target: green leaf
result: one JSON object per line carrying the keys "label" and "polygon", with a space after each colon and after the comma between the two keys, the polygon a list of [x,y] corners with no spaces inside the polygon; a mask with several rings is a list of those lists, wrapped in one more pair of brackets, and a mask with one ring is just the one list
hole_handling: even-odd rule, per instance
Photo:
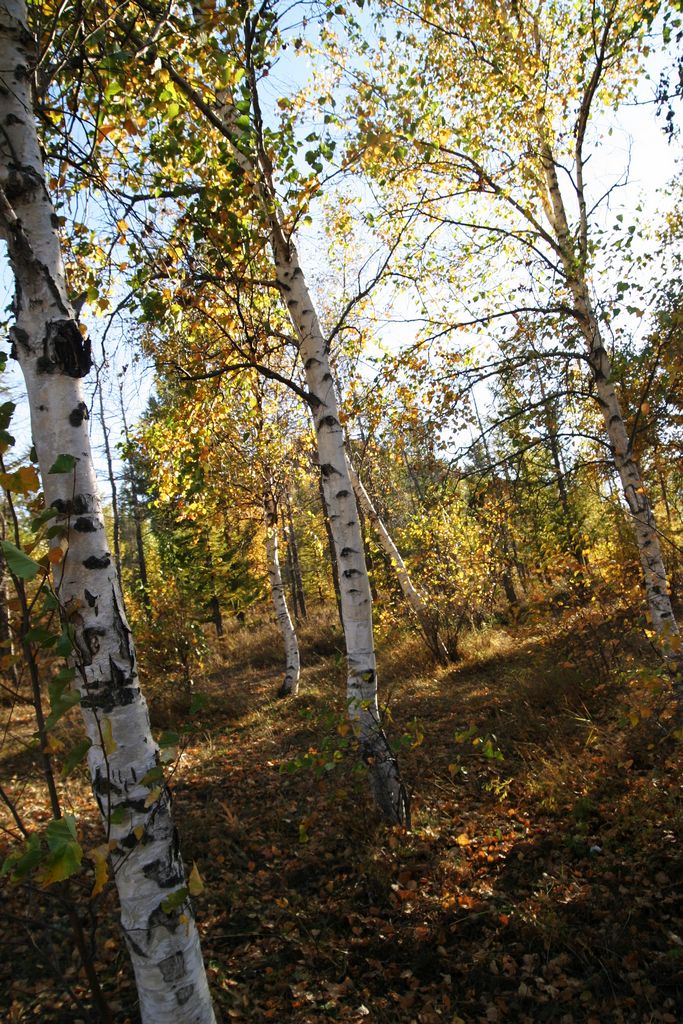
{"label": "green leaf", "polygon": [[51,821],[48,825],[45,833],[49,851],[44,868],[41,874],[41,881],[44,887],[63,880],[78,872],[83,856],[83,851],[77,840],[76,834],[75,819],[73,815],[66,815],[65,817]]}
{"label": "green leaf", "polygon": [[58,599],[53,591],[49,588],[45,590],[43,602],[43,611],[49,611],[56,610],[60,607]]}
{"label": "green leaf", "polygon": [[8,566],[11,572],[17,577],[26,580],[31,580],[44,570],[42,566],[31,558],[24,554],[19,548],[7,541],[0,542]]}
{"label": "green leaf", "polygon": [[160,748],[176,746],[180,741],[180,737],[177,732],[169,731],[164,731],[157,741]]}
{"label": "green leaf", "polygon": [[37,644],[41,646],[50,646],[55,643],[59,635],[51,634],[46,628],[41,625],[37,625],[29,629],[24,638],[30,643]]}
{"label": "green leaf", "polygon": [[10,423],[16,407],[15,403],[8,401],[0,405],[0,429],[6,430]]}
{"label": "green leaf", "polygon": [[51,507],[44,510],[31,520],[31,528],[33,532],[37,532],[43,525],[58,514],[58,509]]}
{"label": "green leaf", "polygon": [[62,778],[66,778],[82,760],[87,753],[91,745],[90,739],[86,738],[74,746],[67,755],[60,773]]}
{"label": "green leaf", "polygon": [[109,817],[110,823],[115,825],[122,824],[125,820],[128,813],[129,813],[125,806],[119,806],[114,808]]}
{"label": "green leaf", "polygon": [[143,777],[140,781],[140,784],[147,786],[152,783],[163,779],[163,768],[160,764],[150,769]]}
{"label": "green leaf", "polygon": [[24,878],[34,870],[43,860],[43,851],[39,835],[33,834],[27,840],[24,853],[16,852],[9,855],[5,860],[0,871],[0,878],[11,873],[13,881],[18,881]]}
{"label": "green leaf", "polygon": [[187,887],[182,887],[162,900],[160,905],[162,910],[167,914],[172,914],[184,904],[188,897],[189,893]]}
{"label": "green leaf", "polygon": [[50,474],[62,474],[70,472],[73,470],[78,460],[75,456],[68,454],[59,454],[57,458],[48,472]]}
{"label": "green leaf", "polygon": [[68,657],[72,652],[74,648],[74,641],[71,628],[68,625],[64,630],[56,644],[54,649],[56,654],[62,657]]}
{"label": "green leaf", "polygon": [[[59,690],[50,683],[49,687],[51,710],[45,721],[45,727],[47,731],[51,730],[62,717],[70,710],[80,702],[81,697],[79,691],[68,691],[64,693]],[[64,684],[58,684],[61,689]]]}

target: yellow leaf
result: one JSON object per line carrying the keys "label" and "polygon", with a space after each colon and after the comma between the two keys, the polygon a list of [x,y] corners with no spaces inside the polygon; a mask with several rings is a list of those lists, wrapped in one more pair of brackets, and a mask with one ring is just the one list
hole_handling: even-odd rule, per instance
{"label": "yellow leaf", "polygon": [[159,786],[152,789],[148,794],[145,800],[144,807],[147,808],[153,804],[158,798],[161,792],[161,787]]}
{"label": "yellow leaf", "polygon": [[114,741],[112,731],[112,723],[110,719],[104,719],[101,723],[101,729],[103,748],[107,755],[113,754],[117,749],[117,743]]}
{"label": "yellow leaf", "polygon": [[37,473],[34,467],[30,466],[20,467],[16,474],[19,483],[24,493],[39,490],[40,484]]}
{"label": "yellow leaf", "polygon": [[469,845],[471,841],[469,835],[468,837],[466,833],[462,833],[456,837],[456,843],[460,846],[465,846]]}
{"label": "yellow leaf", "polygon": [[197,896],[203,892],[204,888],[204,884],[197,867],[193,861],[193,866],[188,879],[188,888],[191,896]]}
{"label": "yellow leaf", "polygon": [[63,559],[65,553],[61,547],[52,547],[48,552],[48,561],[52,564],[59,564]]}
{"label": "yellow leaf", "polygon": [[92,898],[97,895],[103,890],[109,877],[108,862],[109,844],[104,844],[93,849],[89,854],[90,859],[93,861],[95,874],[95,883],[91,893]]}
{"label": "yellow leaf", "polygon": [[143,825],[139,825],[133,828],[133,833],[138,841],[140,841],[144,834],[145,830]]}

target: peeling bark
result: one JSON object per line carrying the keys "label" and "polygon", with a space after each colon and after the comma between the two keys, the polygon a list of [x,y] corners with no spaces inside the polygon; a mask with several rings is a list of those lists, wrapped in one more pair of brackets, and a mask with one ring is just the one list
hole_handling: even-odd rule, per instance
{"label": "peeling bark", "polygon": [[[90,367],[90,346],[81,332],[68,299],[52,203],[47,190],[30,94],[31,68],[34,62],[34,42],[28,29],[24,0],[1,0],[0,5],[0,195],[0,228],[7,243],[17,287],[12,339],[28,390],[33,432],[46,499],[59,512],[55,521],[67,527],[69,547],[62,563],[54,568],[54,586],[75,633],[77,678],[85,727],[92,744],[88,755],[93,787],[113,847],[111,856],[120,900],[122,929],[134,964],[143,1024],[214,1024],[215,1020],[189,899],[169,914],[161,908],[162,900],[184,886],[184,872],[170,810],[170,797],[164,784],[143,782],[148,772],[158,766],[158,751],[151,734],[146,704],[140,691],[132,639],[123,608],[119,580],[107,547],[85,416],[85,402],[80,380]],[[48,472],[58,455],[71,454],[76,460],[73,471],[57,474]]]}
{"label": "peeling bark", "polygon": [[266,532],[266,548],[268,572],[274,609],[283,638],[285,651],[285,675],[277,696],[294,696],[298,693],[300,674],[300,656],[297,638],[287,604],[279,562],[278,521],[277,502],[269,490],[264,497],[264,513]]}

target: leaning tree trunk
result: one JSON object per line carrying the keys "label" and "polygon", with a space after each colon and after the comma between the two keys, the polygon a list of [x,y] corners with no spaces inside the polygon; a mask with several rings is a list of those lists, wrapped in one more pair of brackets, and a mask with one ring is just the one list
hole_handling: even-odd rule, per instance
{"label": "leaning tree trunk", "polygon": [[266,551],[268,572],[274,609],[283,638],[285,651],[285,675],[277,696],[294,696],[298,693],[300,676],[300,656],[297,638],[287,604],[279,559],[277,503],[271,492],[267,491],[264,498],[264,512],[266,532]]}
{"label": "leaning tree trunk", "polygon": [[255,68],[249,67],[247,76],[258,135],[253,156],[245,150],[253,144],[239,124],[240,116],[229,92],[219,94],[219,108],[210,107],[195,88],[176,72],[170,60],[163,62],[173,82],[229,142],[232,157],[251,186],[269,234],[277,285],[298,339],[314,422],[323,492],[328,511],[340,581],[342,619],[347,655],[347,700],[351,724],[359,740],[362,756],[368,766],[371,789],[378,809],[392,823],[409,823],[409,803],[396,760],[382,727],[378,701],[371,595],[355,498],[346,465],[344,431],[340,421],[328,349],[293,241],[284,228],[274,183],[272,162],[263,139]]}
{"label": "leaning tree trunk", "polygon": [[652,625],[659,639],[668,666],[677,678],[678,699],[683,699],[683,690],[680,633],[673,611],[655,518],[633,450],[612,378],[612,370],[581,263],[574,254],[574,248],[551,147],[546,143],[542,143],[542,155],[549,197],[547,212],[557,238],[559,254],[567,284],[573,300],[573,312],[584,340],[599,405],[626,503],[629,511],[642,569],[647,602]]}
{"label": "leaning tree trunk", "polygon": [[382,546],[396,574],[402,593],[417,619],[423,632],[429,648],[437,659],[443,664],[447,664],[450,660],[448,651],[438,631],[435,616],[428,608],[423,596],[414,585],[401,555],[378,512],[375,508],[362,482],[355,471],[349,460],[347,460],[348,472],[358,501],[378,535]]}
{"label": "leaning tree trunk", "polygon": [[[143,1024],[212,1024],[215,1020],[178,847],[178,836],[171,820],[169,791],[160,779],[158,749],[152,737],[146,704],[140,691],[131,634],[123,610],[119,580],[107,546],[87,427],[87,409],[80,380],[90,369],[90,347],[81,332],[68,298],[55,222],[57,218],[47,190],[30,91],[36,48],[28,28],[24,0],[0,0],[0,120],[4,128],[0,142],[0,222],[16,280],[15,323],[10,335],[25,378],[31,413],[32,427],[47,504],[57,509],[57,521],[66,527],[69,545],[62,563],[54,568],[54,586],[75,636],[75,663],[84,724],[92,744],[88,755],[94,793],[106,823],[121,908],[121,922],[135,970]],[[67,455],[74,466],[67,472],[49,472],[58,458]],[[179,893],[176,909],[164,910],[164,900]]]}
{"label": "leaning tree trunk", "polygon": [[371,594],[357,507],[345,453],[345,435],[340,419],[328,350],[293,242],[285,238],[282,226],[273,218],[272,245],[277,281],[299,341],[299,348],[308,386],[317,443],[322,490],[327,508],[339,573],[342,618],[347,654],[347,697],[350,719],[360,742],[362,756],[368,767],[372,792],[376,804],[388,821],[408,824],[409,805],[396,760],[382,726],[378,701],[376,662],[374,646]]}

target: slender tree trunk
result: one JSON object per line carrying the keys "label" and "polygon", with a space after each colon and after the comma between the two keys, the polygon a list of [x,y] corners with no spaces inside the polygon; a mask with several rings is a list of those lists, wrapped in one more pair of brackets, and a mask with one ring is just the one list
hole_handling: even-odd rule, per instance
{"label": "slender tree trunk", "polygon": [[224,625],[219,601],[217,596],[214,594],[211,598],[209,604],[211,614],[211,618],[216,630],[217,637],[220,638],[224,636]]}
{"label": "slender tree trunk", "polygon": [[[142,529],[142,520],[133,469],[130,461],[126,460],[128,472],[128,479],[133,513],[134,529],[136,544],[140,590],[144,606],[148,609],[151,607],[146,559]],[[123,395],[123,384],[120,388],[120,405],[125,438],[127,447],[131,446],[125,410]]]}
{"label": "slender tree trunk", "polygon": [[[6,674],[11,682],[14,693],[18,693],[19,683],[19,673],[14,659],[15,655],[15,646],[10,617],[9,602],[9,589],[8,584],[9,574],[4,553],[0,547],[0,656],[11,658],[11,664]],[[6,524],[4,511],[0,508],[0,539],[6,540]]]}
{"label": "slender tree trunk", "polygon": [[[166,897],[184,890],[184,873],[166,785],[144,782],[148,772],[158,767],[158,750],[151,734],[146,704],[139,688],[133,644],[123,608],[118,577],[107,547],[86,421],[87,409],[80,380],[90,369],[90,347],[81,332],[68,298],[55,222],[57,218],[47,190],[30,91],[36,49],[27,25],[24,0],[0,0],[0,119],[4,128],[0,142],[0,224],[17,284],[12,342],[25,378],[31,412],[32,428],[47,503],[58,510],[57,520],[67,528],[68,549],[62,562],[54,568],[54,586],[75,634],[77,678],[85,727],[92,744],[88,756],[94,792],[105,820],[120,901],[122,926],[136,974],[143,1024],[211,1024],[215,1021],[189,898],[168,913],[162,905]],[[74,465],[69,472],[49,472],[58,456],[71,455]]]}
{"label": "slender tree trunk", "polygon": [[373,603],[377,602],[379,597],[374,579],[374,564],[368,541],[366,520],[363,508],[362,502],[358,499],[358,509],[359,519],[364,550],[365,562],[368,575]]}
{"label": "slender tree trunk", "polygon": [[277,281],[299,341],[299,347],[308,386],[316,436],[323,494],[326,502],[338,569],[342,617],[347,653],[347,697],[350,720],[359,740],[363,759],[368,766],[371,788],[376,805],[389,822],[407,823],[409,816],[408,798],[399,773],[398,764],[382,727],[378,699],[376,662],[373,633],[372,602],[356,502],[346,460],[344,431],[340,420],[329,353],[293,242],[285,239],[281,225],[274,219],[272,225],[272,246]]}
{"label": "slender tree trunk", "polygon": [[118,496],[109,439],[109,431],[107,427],[104,409],[102,381],[100,380],[98,388],[100,416],[100,420],[103,434],[108,476],[111,494],[113,526],[113,542],[116,567],[122,590],[122,598],[125,608],[125,598],[123,594],[121,553],[120,548],[120,520],[118,502]]}
{"label": "slender tree trunk", "polygon": [[400,553],[373,504],[366,490],[354,469],[347,459],[348,472],[359,503],[375,530],[395,572],[404,597],[417,618],[432,653],[443,664],[450,662],[448,651],[438,632],[434,614],[428,609],[425,599],[414,585]]}
{"label": "slender tree trunk", "polygon": [[284,506],[281,506],[281,534],[286,544],[286,553],[284,578],[289,588],[293,614],[295,622],[299,625],[300,619],[300,614],[298,600],[298,595],[294,575],[292,552],[287,525]]}
{"label": "slender tree trunk", "polygon": [[298,693],[300,676],[300,656],[297,638],[287,604],[280,566],[279,557],[277,504],[270,488],[264,496],[264,512],[266,532],[266,548],[268,572],[272,598],[277,620],[283,637],[285,652],[285,675],[277,696],[294,696]]}
{"label": "slender tree trunk", "polygon": [[673,612],[655,518],[633,450],[612,378],[612,370],[580,260],[576,257],[551,149],[547,143],[542,143],[542,155],[549,197],[547,212],[557,238],[559,253],[568,287],[573,301],[573,312],[584,339],[596,392],[596,398],[602,414],[614,461],[630,516],[641,563],[647,602],[652,625],[659,638],[666,661],[677,677],[678,697],[683,700],[683,687],[679,628]]}
{"label": "slender tree trunk", "polygon": [[316,471],[318,474],[318,485],[324,524],[328,544],[329,558],[333,580],[333,586],[338,613],[340,622],[343,629],[343,619],[341,593],[336,555],[326,498],[322,482],[322,478],[316,466]]}
{"label": "slender tree trunk", "polygon": [[285,507],[287,518],[288,529],[287,533],[288,545],[288,551],[291,552],[291,561],[293,577],[293,588],[296,594],[302,620],[307,620],[307,612],[299,554],[298,546],[294,524],[289,493],[285,492]]}

